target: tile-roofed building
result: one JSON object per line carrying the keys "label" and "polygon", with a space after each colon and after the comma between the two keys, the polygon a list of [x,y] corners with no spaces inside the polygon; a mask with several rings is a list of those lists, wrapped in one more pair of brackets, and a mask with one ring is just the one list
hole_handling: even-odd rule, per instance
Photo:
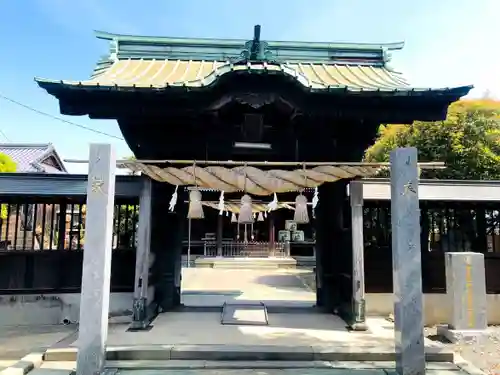
{"label": "tile-roofed building", "polygon": [[10,156],[17,165],[17,172],[32,173],[68,173],[68,172],[57,152],[51,143],[39,144],[27,144],[5,143],[0,143],[0,153]]}

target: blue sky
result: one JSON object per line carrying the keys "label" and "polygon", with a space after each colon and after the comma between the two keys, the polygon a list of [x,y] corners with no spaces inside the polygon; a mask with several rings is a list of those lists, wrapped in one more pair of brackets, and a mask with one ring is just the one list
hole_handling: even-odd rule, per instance
{"label": "blue sky", "polygon": [[[406,41],[405,49],[393,55],[393,65],[405,73],[415,86],[432,86],[437,87],[474,84],[473,96],[480,96],[487,90],[500,99],[500,0],[254,0],[250,2],[230,0],[11,0],[0,0],[0,49],[2,57],[0,67],[0,94],[47,113],[120,137],[120,130],[114,121],[89,120],[85,117],[67,117],[59,115],[57,100],[45,93],[32,81],[35,76],[56,79],[87,79],[98,57],[107,52],[107,43],[94,38],[93,29],[119,33],[152,35],[251,39],[254,24],[262,24],[262,39],[277,40],[376,42]],[[0,142],[6,141],[2,133],[12,142],[52,142],[63,158],[86,159],[89,142],[109,142],[115,144],[119,158],[129,156],[130,152],[125,142],[87,131],[40,115],[0,99]],[[86,173],[86,165],[69,164],[70,172]]]}

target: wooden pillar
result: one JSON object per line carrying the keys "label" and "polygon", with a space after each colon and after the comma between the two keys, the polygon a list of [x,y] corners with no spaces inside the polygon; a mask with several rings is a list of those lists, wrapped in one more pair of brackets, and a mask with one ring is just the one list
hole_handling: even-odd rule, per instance
{"label": "wooden pillar", "polygon": [[399,375],[425,375],[425,369],[423,307],[422,277],[420,234],[420,220],[418,188],[417,148],[399,148],[390,153],[391,171],[391,209],[393,274],[396,358],[396,370]]}
{"label": "wooden pillar", "polygon": [[150,246],[151,252],[155,257],[155,261],[152,270],[154,274],[155,284],[154,300],[158,307],[158,312],[171,310],[180,304],[181,268],[182,250],[184,229],[187,224],[187,204],[183,202],[187,200],[186,193],[183,189],[178,189],[178,197],[174,212],[170,212],[169,207],[170,200],[175,188],[167,183],[152,181],[151,226],[151,242]]}
{"label": "wooden pillar", "polygon": [[133,319],[130,330],[140,330],[148,328],[150,321],[150,317],[148,317],[148,306],[152,301],[148,299],[150,260],[151,224],[151,190],[152,182],[149,177],[143,175],[143,184],[140,197],[139,206],[139,216],[138,225],[135,276],[133,310]]}
{"label": "wooden pillar", "polygon": [[365,288],[364,265],[364,247],[363,224],[363,183],[360,181],[352,181],[349,185],[351,212],[352,259],[352,276],[353,298],[353,319],[350,323],[352,329],[359,331],[367,331],[365,319]]}
{"label": "wooden pillar", "polygon": [[268,214],[269,226],[269,245],[272,252],[276,251],[275,250],[275,231],[274,214],[273,212],[269,212]]}
{"label": "wooden pillar", "polygon": [[217,246],[217,255],[218,257],[222,257],[222,250],[223,230],[223,215],[219,213],[218,215],[217,222],[216,242]]}
{"label": "wooden pillar", "polygon": [[90,148],[87,192],[85,232],[85,244],[84,249],[80,309],[78,347],[76,370],[77,375],[99,374],[103,370],[105,361],[105,349],[107,340],[111,269],[115,182],[116,157],[111,144],[91,144]]}

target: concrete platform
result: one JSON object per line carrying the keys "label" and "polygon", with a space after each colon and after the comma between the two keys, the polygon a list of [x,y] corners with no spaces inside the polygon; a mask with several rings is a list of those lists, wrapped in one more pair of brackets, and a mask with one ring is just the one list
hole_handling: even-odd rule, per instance
{"label": "concrete platform", "polygon": [[195,267],[206,268],[233,269],[285,269],[296,268],[297,262],[293,257],[276,257],[256,258],[252,257],[246,258],[233,257],[235,258],[219,257],[199,257],[194,261]]}

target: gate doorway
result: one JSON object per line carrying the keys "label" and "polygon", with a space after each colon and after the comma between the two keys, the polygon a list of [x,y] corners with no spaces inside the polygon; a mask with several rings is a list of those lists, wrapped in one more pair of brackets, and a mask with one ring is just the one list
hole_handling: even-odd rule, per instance
{"label": "gate doorway", "polygon": [[316,304],[316,292],[311,288],[312,282],[307,285],[313,274],[315,264],[313,227],[311,223],[299,225],[293,223],[293,202],[281,201],[273,212],[268,209],[270,197],[267,202],[262,199],[253,201],[252,208],[254,219],[253,223],[238,223],[239,205],[237,201],[227,200],[225,205],[226,211],[220,212],[213,201],[204,201],[204,220],[187,219],[187,236],[183,240],[181,298],[184,307],[221,307],[225,304],[260,304],[267,309],[313,308]]}

